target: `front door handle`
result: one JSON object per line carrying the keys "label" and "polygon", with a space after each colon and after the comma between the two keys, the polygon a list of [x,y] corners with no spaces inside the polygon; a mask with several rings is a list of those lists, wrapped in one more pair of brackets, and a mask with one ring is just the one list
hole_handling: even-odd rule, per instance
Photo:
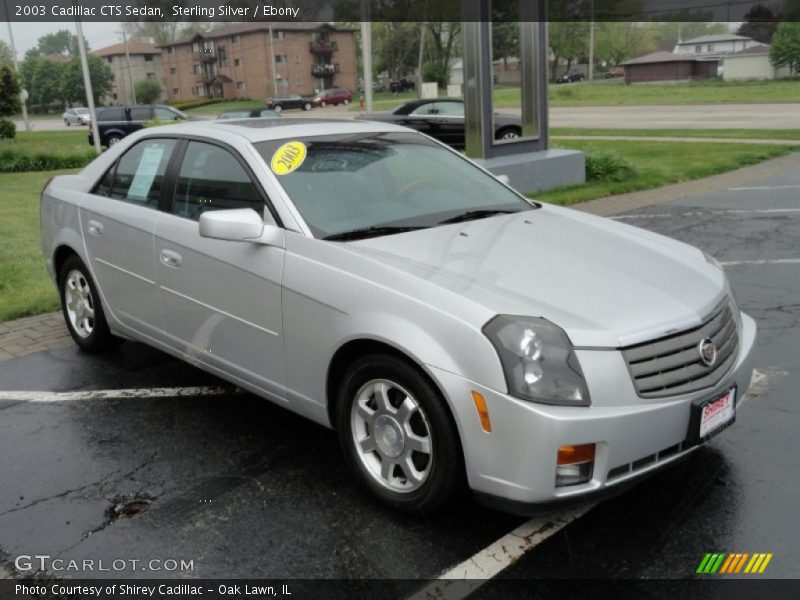
{"label": "front door handle", "polygon": [[98,236],[103,236],[103,224],[95,220],[89,220],[87,226],[88,230],[91,235]]}
{"label": "front door handle", "polygon": [[182,259],[181,255],[174,251],[166,249],[161,249],[160,256],[161,262],[165,265],[170,267],[177,268],[182,265]]}

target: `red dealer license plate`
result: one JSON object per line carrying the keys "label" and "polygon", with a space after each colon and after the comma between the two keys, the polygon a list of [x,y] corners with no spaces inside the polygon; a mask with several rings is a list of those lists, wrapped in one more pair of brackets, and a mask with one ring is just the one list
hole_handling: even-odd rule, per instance
{"label": "red dealer license plate", "polygon": [[731,388],[722,396],[704,403],[700,407],[699,432],[699,439],[703,441],[711,437],[732,423],[735,417],[735,400],[736,388]]}

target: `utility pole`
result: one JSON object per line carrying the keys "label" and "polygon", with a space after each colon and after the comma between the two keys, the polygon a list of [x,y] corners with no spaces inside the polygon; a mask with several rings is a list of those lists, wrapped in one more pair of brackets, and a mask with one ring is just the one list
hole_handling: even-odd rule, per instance
{"label": "utility pole", "polygon": [[131,104],[136,104],[137,102],[131,66],[129,50],[128,44],[127,37],[125,30],[123,28],[122,32],[124,44],[130,90],[130,94],[128,94],[128,98]]}
{"label": "utility pole", "polygon": [[361,41],[364,83],[365,105],[366,112],[371,113],[373,109],[372,68],[371,31],[371,22],[367,21],[361,21]]}
{"label": "utility pole", "polygon": [[100,141],[92,88],[85,45],[82,29],[80,21],[76,19],[75,23],[76,27],[77,39],[84,83],[87,101],[87,105],[89,109],[93,136],[94,147],[98,155],[102,152]]}
{"label": "utility pole", "polygon": [[274,38],[272,25],[270,25],[268,31],[270,43],[271,69],[272,71],[273,95],[277,96],[278,94],[275,61],[274,44],[273,40]]}
{"label": "utility pole", "polygon": [[[31,126],[27,110],[27,91],[23,89],[20,93],[21,109],[26,132],[31,131]],[[11,50],[12,54],[12,61],[15,73],[19,76],[19,68],[13,33],[10,20],[7,23]],[[7,11],[8,9],[7,4],[4,5]]]}
{"label": "utility pole", "polygon": [[593,82],[594,53],[594,36],[595,32],[594,11],[594,0],[592,0],[590,6],[590,20],[589,43],[589,58],[588,81]]}
{"label": "utility pole", "polygon": [[[423,65],[424,49],[427,27],[427,22],[423,21],[420,26],[420,38],[418,62],[417,73],[417,94],[418,98],[421,98],[423,77]],[[463,71],[463,65],[462,67],[462,73]]]}

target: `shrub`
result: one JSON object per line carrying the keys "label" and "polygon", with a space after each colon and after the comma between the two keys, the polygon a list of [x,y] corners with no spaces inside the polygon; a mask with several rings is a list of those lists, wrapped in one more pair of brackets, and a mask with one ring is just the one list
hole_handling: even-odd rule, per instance
{"label": "shrub", "polygon": [[587,181],[621,182],[637,174],[637,168],[617,152],[589,147],[585,151],[585,163],[586,177]]}
{"label": "shrub", "polygon": [[134,86],[137,101],[143,104],[151,104],[157,101],[161,93],[161,85],[156,81],[147,79],[136,82]]}
{"label": "shrub", "polygon": [[0,118],[0,139],[13,139],[16,134],[16,126],[11,120]]}
{"label": "shrub", "polygon": [[0,152],[0,172],[22,172],[78,168],[85,166],[96,157],[95,151],[88,149],[86,151],[69,154],[52,154],[44,152],[30,153],[13,148],[2,148]]}

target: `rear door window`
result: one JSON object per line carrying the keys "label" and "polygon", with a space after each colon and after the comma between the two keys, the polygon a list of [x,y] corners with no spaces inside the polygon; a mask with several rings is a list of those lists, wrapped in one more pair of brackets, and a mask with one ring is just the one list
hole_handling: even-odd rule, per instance
{"label": "rear door window", "polygon": [[173,139],[149,139],[137,143],[121,157],[117,165],[110,191],[111,198],[155,208],[157,209],[166,170],[177,141]]}
{"label": "rear door window", "polygon": [[151,107],[133,107],[130,109],[131,117],[131,121],[138,121],[142,122],[151,120]]}
{"label": "rear door window", "polygon": [[120,107],[111,107],[103,110],[99,113],[98,118],[99,121],[125,121],[126,119],[124,108]]}

